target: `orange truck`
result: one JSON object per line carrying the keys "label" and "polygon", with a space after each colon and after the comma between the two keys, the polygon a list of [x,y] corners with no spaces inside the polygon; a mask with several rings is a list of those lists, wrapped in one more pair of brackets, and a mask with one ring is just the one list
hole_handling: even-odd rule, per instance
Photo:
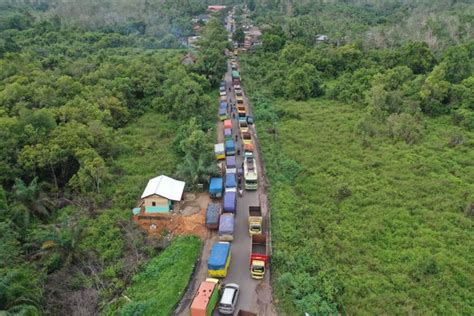
{"label": "orange truck", "polygon": [[218,302],[219,296],[220,284],[218,279],[208,278],[202,282],[197,291],[194,297],[190,307],[190,316],[212,316],[215,308]]}

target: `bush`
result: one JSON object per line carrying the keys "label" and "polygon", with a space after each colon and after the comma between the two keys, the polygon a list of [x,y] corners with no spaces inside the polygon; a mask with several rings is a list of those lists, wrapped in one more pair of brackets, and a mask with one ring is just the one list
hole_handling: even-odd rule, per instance
{"label": "bush", "polygon": [[412,144],[418,142],[422,135],[422,128],[416,119],[416,118],[409,114],[405,113],[399,114],[393,114],[389,116],[387,120],[389,131],[390,136],[397,139],[402,139],[408,144]]}

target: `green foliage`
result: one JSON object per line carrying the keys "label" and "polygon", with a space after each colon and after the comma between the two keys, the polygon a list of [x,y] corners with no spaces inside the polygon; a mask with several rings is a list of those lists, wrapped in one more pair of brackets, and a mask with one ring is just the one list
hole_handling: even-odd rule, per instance
{"label": "green foliage", "polygon": [[232,36],[233,41],[237,42],[240,46],[241,45],[244,43],[245,39],[245,34],[243,28],[240,28],[240,27],[236,29]]}
{"label": "green foliage", "polygon": [[[472,290],[472,244],[464,241],[472,239],[472,220],[464,215],[465,206],[474,198],[469,163],[473,158],[472,141],[461,141],[454,147],[448,145],[449,135],[456,134],[465,140],[472,139],[472,133],[454,128],[447,117],[425,119],[424,136],[414,145],[391,141],[388,134],[377,134],[366,142],[354,132],[360,119],[365,114],[363,110],[325,100],[301,102],[280,100],[272,102],[275,111],[283,110],[289,113],[276,123],[278,138],[273,135],[274,123],[260,122],[259,133],[270,184],[270,198],[272,206],[273,276],[276,282],[275,293],[280,302],[279,306],[284,314],[298,314],[307,312],[311,315],[345,313],[354,314],[439,313],[471,312]],[[388,121],[397,137],[406,138],[410,142],[421,126],[407,113],[390,115]]]}
{"label": "green foliage", "polygon": [[121,315],[169,315],[172,313],[175,303],[180,299],[189,280],[200,251],[201,241],[196,237],[179,237],[172,242],[159,256],[154,258],[148,262],[138,274],[134,277],[131,286],[125,291],[125,295],[132,301],[127,301],[122,299],[107,312],[109,313],[116,312]]}

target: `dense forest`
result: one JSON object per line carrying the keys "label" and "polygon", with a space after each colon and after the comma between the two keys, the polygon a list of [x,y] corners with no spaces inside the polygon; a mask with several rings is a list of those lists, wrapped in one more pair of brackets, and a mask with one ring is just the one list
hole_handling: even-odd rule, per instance
{"label": "dense forest", "polygon": [[[67,8],[73,4],[94,12],[99,3],[43,1],[35,6],[0,4],[0,177],[0,313],[30,315],[59,315],[111,313],[129,315],[156,309],[156,297],[167,297],[166,306],[159,306],[166,314],[173,309],[188,281],[195,261],[200,251],[200,241],[196,238],[170,240],[168,236],[149,238],[130,221],[130,213],[149,178],[162,174],[177,175],[191,186],[206,181],[215,168],[211,150],[215,135],[211,99],[226,66],[223,51],[228,44],[220,16],[215,16],[202,31],[201,50],[194,52],[197,63],[187,66],[180,62],[187,51],[158,49],[175,45],[164,45],[165,36],[157,31],[149,32],[124,31],[128,16],[111,27],[100,13],[95,18],[104,22],[99,25],[95,19],[85,20]],[[182,9],[183,4],[170,2],[170,8],[161,12],[168,17],[161,25],[164,33],[173,27],[167,23],[179,15],[184,19],[200,8]],[[139,292],[146,286],[155,287],[154,298]],[[119,10],[126,10],[133,3],[125,0]],[[168,264],[180,256],[186,257],[177,265]],[[172,283],[162,280],[178,273]],[[167,33],[178,43],[180,38],[172,33]],[[148,280],[159,271],[159,278]],[[81,21],[77,26],[74,17]]]}
{"label": "dense forest", "polygon": [[[248,20],[255,22],[263,28],[262,44],[255,53],[241,55],[243,85],[251,98],[269,180],[269,190],[272,213],[273,285],[280,312],[287,315],[370,314],[474,314],[473,277],[474,229],[474,43],[472,33],[473,5],[462,1],[301,1],[248,1]],[[386,35],[375,42],[369,35],[375,32]],[[329,38],[319,43],[316,39],[317,34],[326,34]],[[406,36],[394,37],[395,31],[406,30]],[[456,22],[456,31],[446,26],[447,21]],[[429,32],[434,40],[425,37]]]}

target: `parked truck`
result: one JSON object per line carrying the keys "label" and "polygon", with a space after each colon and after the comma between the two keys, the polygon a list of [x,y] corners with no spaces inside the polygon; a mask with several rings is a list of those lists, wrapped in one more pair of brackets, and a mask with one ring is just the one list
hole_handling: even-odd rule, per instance
{"label": "parked truck", "polygon": [[248,132],[248,125],[247,121],[241,120],[239,120],[239,128],[241,133],[244,132]]}
{"label": "parked truck", "polygon": [[252,142],[251,133],[248,131],[241,133],[242,141],[244,145],[247,144],[251,144]]}
{"label": "parked truck", "polygon": [[234,214],[230,213],[225,213],[220,216],[219,225],[218,236],[219,234],[219,240],[224,241],[232,241],[233,239],[235,221]]}
{"label": "parked truck", "polygon": [[224,140],[226,141],[228,140],[232,140],[233,139],[232,134],[232,130],[229,128],[225,128],[224,131]]}
{"label": "parked truck", "polygon": [[225,150],[224,143],[219,143],[214,145],[214,150],[215,156],[217,160],[225,159]]}
{"label": "parked truck", "polygon": [[236,149],[235,142],[232,140],[229,140],[225,141],[225,151],[227,156],[230,156],[235,155],[236,151]]}
{"label": "parked truck", "polygon": [[212,229],[214,230],[218,229],[219,225],[219,221],[222,208],[221,208],[220,204],[210,202],[206,210],[205,224],[208,229]]}
{"label": "parked truck", "polygon": [[232,70],[232,81],[233,85],[240,85],[240,75],[238,71],[234,70],[233,72]]}
{"label": "parked truck", "polygon": [[237,197],[235,190],[233,191],[227,191],[224,193],[223,208],[223,212],[226,213],[236,213]]}
{"label": "parked truck", "polygon": [[209,190],[209,194],[211,198],[218,198],[222,197],[223,185],[223,179],[220,177],[215,177],[217,178],[212,178],[210,179]]}
{"label": "parked truck", "polygon": [[263,230],[262,225],[263,227],[263,221],[261,207],[259,206],[249,206],[248,210],[249,212],[248,222],[249,226],[249,235],[251,236],[257,234],[261,234]]}
{"label": "parked truck", "polygon": [[258,188],[258,176],[256,163],[254,158],[252,157],[246,157],[244,160],[244,186],[246,190],[257,190]]}
{"label": "parked truck", "polygon": [[228,119],[227,107],[226,106],[224,107],[220,107],[219,110],[218,115],[220,120],[223,121],[227,119]]}
{"label": "parked truck", "polygon": [[212,316],[219,299],[220,283],[218,279],[212,278],[208,278],[201,283],[194,297],[190,307],[190,316]]}
{"label": "parked truck", "polygon": [[230,119],[228,119],[224,121],[224,129],[232,129],[232,120]]}
{"label": "parked truck", "polygon": [[250,266],[250,270],[252,278],[257,279],[263,279],[268,262],[267,243],[267,234],[256,234],[251,236]]}
{"label": "parked truck", "polygon": [[253,152],[254,150],[253,142],[249,144],[244,144],[244,158],[253,158],[254,156]]}
{"label": "parked truck", "polygon": [[208,261],[208,272],[209,276],[213,277],[222,278],[226,277],[230,263],[231,259],[231,250],[229,242],[217,242],[212,246]]}

